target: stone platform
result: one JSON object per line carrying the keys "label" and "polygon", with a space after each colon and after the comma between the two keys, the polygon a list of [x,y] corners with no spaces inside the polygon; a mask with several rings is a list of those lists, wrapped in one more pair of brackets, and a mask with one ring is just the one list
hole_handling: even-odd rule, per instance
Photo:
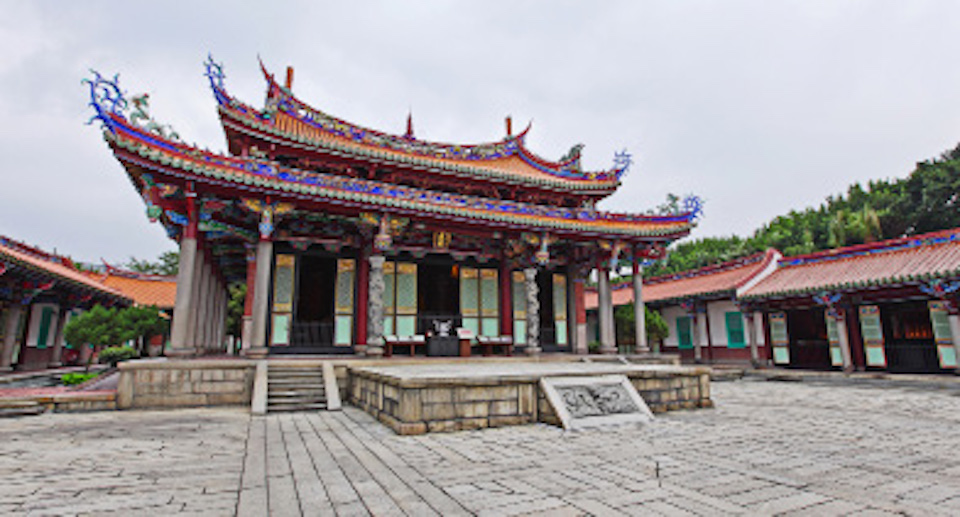
{"label": "stone platform", "polygon": [[546,399],[539,382],[544,377],[624,375],[628,378],[654,412],[711,407],[709,369],[663,365],[567,362],[506,362],[502,363],[464,363],[352,366],[348,401],[374,416],[399,434],[410,435],[544,422],[559,425],[559,419]]}

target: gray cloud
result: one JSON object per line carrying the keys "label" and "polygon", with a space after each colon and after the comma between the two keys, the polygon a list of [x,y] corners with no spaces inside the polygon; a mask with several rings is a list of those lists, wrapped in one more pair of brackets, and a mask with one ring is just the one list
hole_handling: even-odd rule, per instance
{"label": "gray cloud", "polygon": [[960,141],[960,71],[951,66],[960,35],[960,4],[948,1],[753,1],[702,1],[682,2],[289,2],[270,4],[219,1],[136,4],[125,2],[0,2],[0,170],[0,233],[72,254],[78,259],[122,261],[130,255],[150,258],[173,246],[160,227],[147,223],[142,204],[94,127],[83,126],[90,113],[80,81],[91,67],[110,74],[119,72],[126,91],[150,91],[154,117],[172,124],[186,140],[221,151],[225,144],[200,64],[209,50],[225,64],[230,92],[256,105],[263,101],[263,87],[256,61],[257,54],[279,74],[288,63],[296,67],[295,89],[302,98],[331,113],[379,129],[401,132],[410,108],[420,138],[464,142],[489,141],[503,136],[503,116],[513,115],[516,127],[535,120],[529,144],[547,158],[557,158],[578,141],[585,144],[584,161],[589,168],[608,168],[614,152],[627,147],[637,160],[622,189],[601,206],[615,211],[645,211],[671,193],[697,192],[708,200],[706,218],[693,235],[744,234],[775,215],[817,203],[855,181],[906,175],[916,161],[932,156]]}

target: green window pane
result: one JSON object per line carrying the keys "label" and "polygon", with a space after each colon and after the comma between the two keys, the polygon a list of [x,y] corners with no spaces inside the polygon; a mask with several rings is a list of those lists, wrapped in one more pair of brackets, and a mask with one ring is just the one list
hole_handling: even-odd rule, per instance
{"label": "green window pane", "polygon": [[397,316],[397,326],[396,335],[401,336],[412,336],[416,334],[416,316]]}
{"label": "green window pane", "polygon": [[498,273],[496,269],[481,269],[481,306],[483,316],[490,316],[495,317],[499,314],[498,283]]}
{"label": "green window pane", "polygon": [[335,318],[335,346],[349,346],[352,344],[353,322],[353,317],[350,315],[337,315]]}
{"label": "green window pane", "polygon": [[36,344],[38,348],[42,349],[47,347],[53,317],[54,313],[54,309],[50,307],[43,307],[41,311],[41,317]]}
{"label": "green window pane", "polygon": [[683,349],[689,349],[693,348],[692,333],[692,319],[688,316],[682,316],[677,318],[676,323],[678,339],[678,348]]}
{"label": "green window pane", "polygon": [[743,321],[741,313],[737,311],[735,312],[726,312],[725,315],[727,334],[727,338],[728,348],[745,348],[745,337]]}
{"label": "green window pane", "polygon": [[478,271],[472,268],[461,268],[460,283],[460,308],[463,316],[477,316],[479,313]]}
{"label": "green window pane", "polygon": [[842,353],[840,347],[835,345],[831,345],[829,351],[830,349],[831,366],[842,366],[843,362],[842,361]]}
{"label": "green window pane", "polygon": [[883,346],[869,346],[864,349],[865,351],[867,366],[885,367],[886,365],[885,352]]}
{"label": "green window pane", "polygon": [[777,364],[785,364],[789,363],[789,349],[784,346],[775,346],[773,349],[774,362]]}
{"label": "green window pane", "polygon": [[274,315],[272,329],[272,339],[271,341],[273,345],[289,345],[289,335],[290,315],[286,314],[279,315]]}
{"label": "green window pane", "polygon": [[354,307],[354,295],[355,261],[351,259],[339,259],[337,266],[337,274],[335,300],[336,300],[336,313],[345,315],[353,313]]}
{"label": "green window pane", "polygon": [[491,337],[495,337],[500,335],[499,328],[499,320],[496,318],[483,318],[481,324],[481,335]]}
{"label": "green window pane", "polygon": [[522,345],[526,343],[526,320],[514,320],[514,342],[518,345]]}
{"label": "green window pane", "polygon": [[957,359],[956,350],[952,345],[942,345],[938,346],[938,350],[941,368],[955,368],[958,366]]}
{"label": "green window pane", "polygon": [[417,313],[417,269],[416,264],[410,263],[397,263],[397,306],[396,308],[397,314],[414,315]]}
{"label": "green window pane", "polygon": [[566,280],[565,275],[559,274],[553,274],[553,303],[555,319],[558,320],[567,320],[567,303]]}
{"label": "green window pane", "polygon": [[480,323],[479,318],[473,317],[464,317],[462,321],[462,327],[472,332],[474,336],[479,335],[479,330]]}
{"label": "green window pane", "polygon": [[564,320],[556,320],[555,323],[556,341],[556,345],[563,346],[567,345],[567,322]]}

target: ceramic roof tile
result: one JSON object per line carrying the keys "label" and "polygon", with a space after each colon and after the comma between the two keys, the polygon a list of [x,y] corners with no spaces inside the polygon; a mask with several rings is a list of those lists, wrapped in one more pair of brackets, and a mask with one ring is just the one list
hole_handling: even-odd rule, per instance
{"label": "ceramic roof tile", "polygon": [[[732,292],[744,285],[758,274],[777,257],[775,250],[767,250],[766,252],[692,271],[652,278],[644,279],[643,296],[645,303],[713,294],[728,291]],[[628,304],[634,301],[632,284],[613,289],[611,296],[615,306]],[[586,292],[586,306],[588,310],[595,309],[598,305],[596,290],[591,290]]]}
{"label": "ceramic roof tile", "polygon": [[133,300],[137,305],[148,306],[155,306],[161,309],[169,309],[175,307],[176,291],[176,277],[151,276],[136,278],[114,275],[108,275],[101,281],[106,285],[121,292]]}
{"label": "ceramic roof tile", "polygon": [[112,287],[107,286],[88,276],[76,269],[58,261],[64,259],[48,254],[41,256],[27,251],[22,245],[5,238],[0,238],[0,261],[10,261],[39,273],[47,275],[56,281],[64,281],[82,287],[95,290],[107,295],[123,298],[128,298],[124,294]]}
{"label": "ceramic roof tile", "polygon": [[840,249],[804,256],[783,259],[778,269],[744,294],[747,298],[779,297],[803,294],[824,290],[853,289],[879,285],[890,285],[960,275],[960,228],[908,238]]}

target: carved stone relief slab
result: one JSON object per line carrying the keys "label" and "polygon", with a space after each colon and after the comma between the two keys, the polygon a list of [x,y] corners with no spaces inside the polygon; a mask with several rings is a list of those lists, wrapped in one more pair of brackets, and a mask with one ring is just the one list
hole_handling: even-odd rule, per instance
{"label": "carved stone relief slab", "polygon": [[541,386],[566,430],[574,430],[592,427],[630,423],[644,423],[653,420],[652,412],[626,376],[622,375],[605,375],[582,377],[546,377],[541,379]]}

